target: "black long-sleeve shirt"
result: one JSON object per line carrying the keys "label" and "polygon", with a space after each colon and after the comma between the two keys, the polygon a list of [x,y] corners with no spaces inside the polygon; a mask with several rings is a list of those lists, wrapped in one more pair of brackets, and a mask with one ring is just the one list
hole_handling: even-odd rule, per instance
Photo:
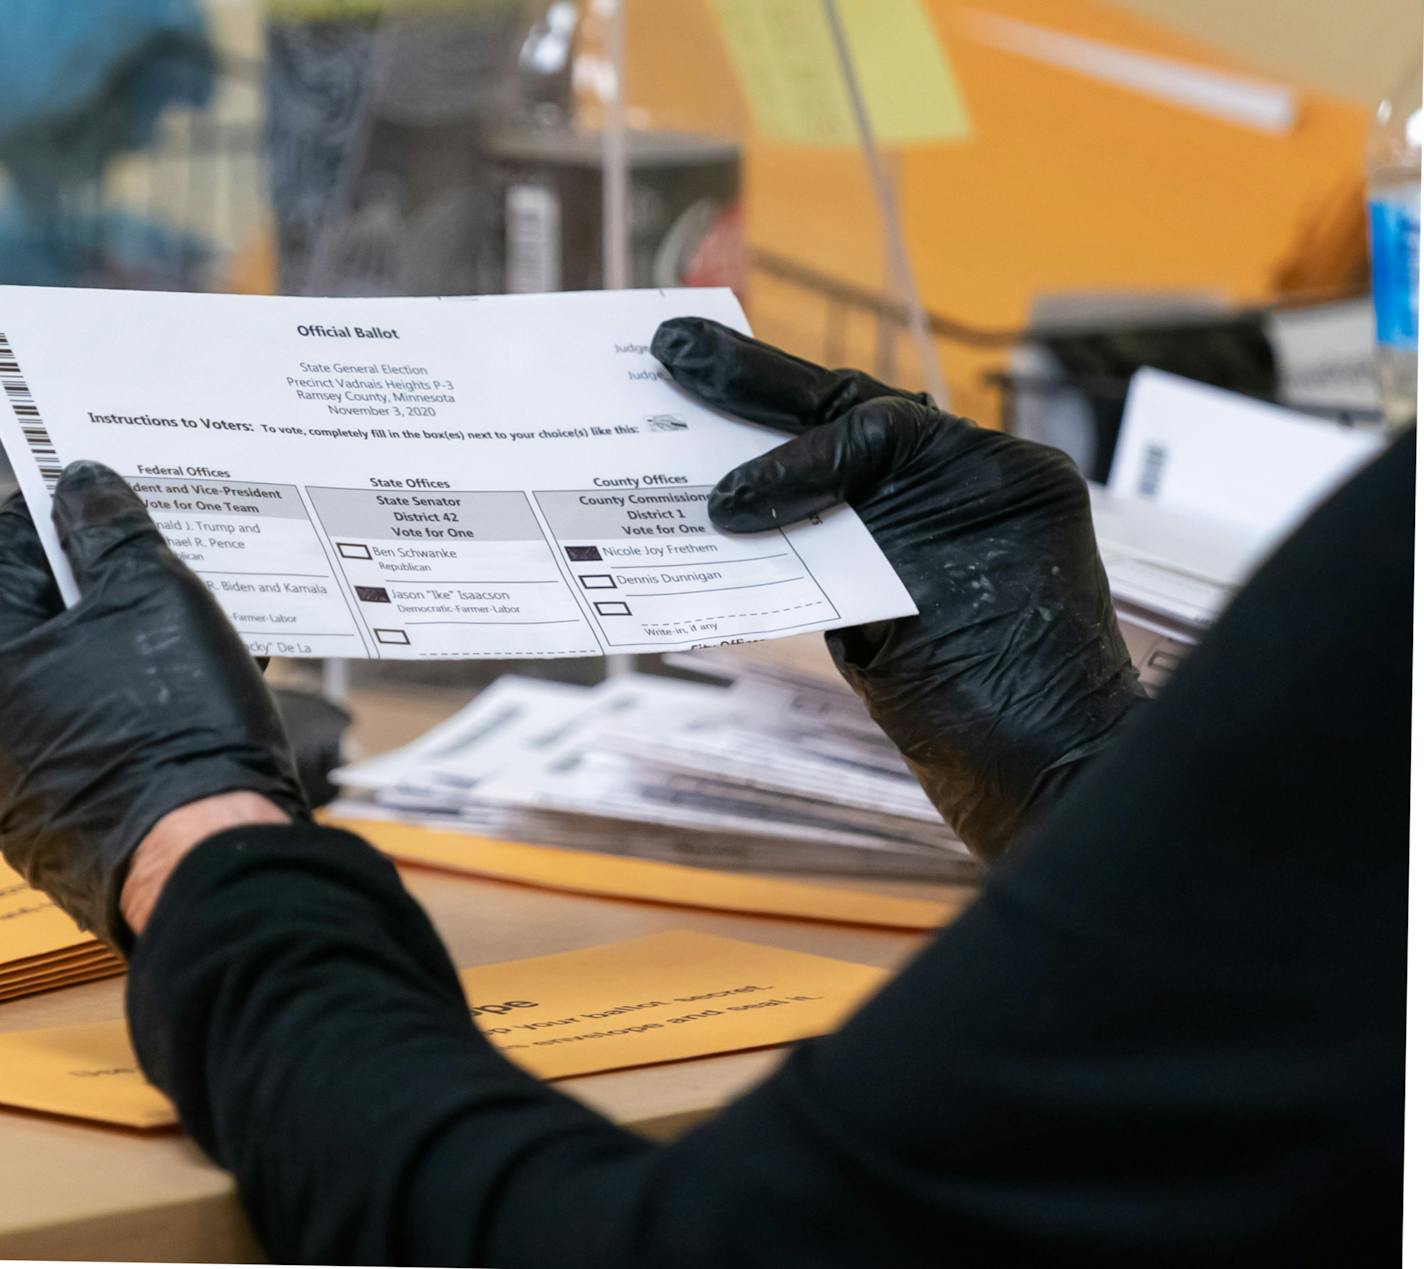
{"label": "black long-sleeve shirt", "polygon": [[1414,455],[1412,435],[1338,495],[1261,572],[1170,686],[989,879],[979,900],[836,1035],[801,1045],[770,1080],[672,1146],[646,1144],[510,1066],[475,1031],[445,949],[388,864],[351,835],[307,827],[237,830],[206,841],[176,869],[133,956],[129,1003],[139,1057],[205,1150],[236,1174],[242,1198],[271,1256],[287,1261],[558,1266],[915,1265],[1285,1265],[1398,1263],[1401,1193]]}

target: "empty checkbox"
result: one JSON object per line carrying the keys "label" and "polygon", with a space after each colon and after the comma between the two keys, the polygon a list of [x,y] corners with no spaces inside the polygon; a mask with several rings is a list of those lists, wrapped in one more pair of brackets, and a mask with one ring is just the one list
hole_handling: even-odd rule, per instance
{"label": "empty checkbox", "polygon": [[631,610],[626,602],[618,601],[598,601],[594,606],[598,614],[602,616],[631,616]]}
{"label": "empty checkbox", "polygon": [[411,642],[408,633],[403,630],[374,628],[373,632],[377,642],[383,644],[408,646]]}
{"label": "empty checkbox", "polygon": [[354,560],[369,560],[373,558],[369,547],[361,544],[338,542],[337,547],[339,553],[342,558]]}
{"label": "empty checkbox", "polygon": [[580,576],[580,582],[585,590],[603,590],[616,589],[616,585],[611,575],[590,574]]}

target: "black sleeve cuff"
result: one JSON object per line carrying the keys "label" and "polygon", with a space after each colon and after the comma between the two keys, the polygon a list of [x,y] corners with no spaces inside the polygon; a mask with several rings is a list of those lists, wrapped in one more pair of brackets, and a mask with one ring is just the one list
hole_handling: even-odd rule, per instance
{"label": "black sleeve cuff", "polygon": [[[404,889],[393,865],[360,838],[340,830],[296,824],[229,829],[206,840],[182,859],[166,883],[131,959],[127,1004],[133,1041],[146,1076],[174,1100],[186,1126],[210,1154],[231,1165],[214,1136],[211,1050],[240,1042],[256,1061],[260,1052],[282,1044],[280,1021],[293,991],[301,990],[311,1002],[305,1011],[334,1008],[353,992],[392,986],[406,998],[415,997],[460,1030],[474,1032],[454,966],[425,914]],[[271,1018],[272,1036],[243,1031]]]}

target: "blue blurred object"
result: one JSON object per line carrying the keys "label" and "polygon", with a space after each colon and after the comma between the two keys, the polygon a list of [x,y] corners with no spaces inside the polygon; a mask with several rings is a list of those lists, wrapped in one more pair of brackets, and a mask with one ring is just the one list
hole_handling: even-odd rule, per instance
{"label": "blue blurred object", "polygon": [[0,159],[20,187],[33,194],[79,179],[94,178],[114,154],[146,145],[162,108],[174,102],[205,105],[213,89],[214,58],[196,0],[108,0],[100,7],[69,0],[5,0],[5,38],[0,43]]}
{"label": "blue blurred object", "polygon": [[92,213],[72,210],[52,218],[37,217],[32,210],[0,196],[0,283],[33,286],[88,285],[135,288],[180,288],[210,261],[211,249],[204,240],[120,209],[100,209]]}
{"label": "blue blurred object", "polygon": [[[4,35],[0,42],[0,161],[12,181],[11,205],[0,212],[0,280],[74,283],[93,267],[93,252],[76,252],[79,243],[93,247],[108,215],[94,205],[97,182],[113,156],[147,146],[163,109],[174,104],[205,106],[213,91],[216,63],[197,0],[106,0],[100,5],[64,0],[4,0]],[[145,234],[126,233],[126,246],[142,250]],[[155,231],[148,240],[163,253],[165,234]],[[75,208],[77,192],[90,200],[82,212]]]}

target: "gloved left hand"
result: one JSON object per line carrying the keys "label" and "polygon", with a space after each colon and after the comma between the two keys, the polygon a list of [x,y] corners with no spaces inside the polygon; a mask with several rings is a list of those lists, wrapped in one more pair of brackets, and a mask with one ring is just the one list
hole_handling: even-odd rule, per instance
{"label": "gloved left hand", "polygon": [[258,667],[204,584],[168,548],[138,497],[116,473],[96,463],[74,463],[65,470],[55,490],[53,516],[81,592],[79,604],[65,611],[28,512],[18,494],[0,508],[0,850],[12,866],[81,924],[124,951],[131,938],[119,912],[119,897],[132,853],[160,818],[183,805],[239,789],[261,794],[293,817],[306,818],[307,808],[280,718]]}
{"label": "gloved left hand", "polygon": [[826,640],[838,668],[907,761],[932,801],[973,852],[989,861],[1013,848],[1090,760],[1112,744],[1145,697],[1121,635],[1094,535],[1087,485],[1066,454],[944,414],[929,397],[892,388],[858,371],[824,369],[705,318],[678,318],[662,323],[651,348],[679,385],[713,407],[794,434],[796,438],[741,465],[718,483],[707,503],[711,522],[726,532],[765,532],[796,523],[844,501],[856,511],[918,604],[918,616],[828,632]]}

